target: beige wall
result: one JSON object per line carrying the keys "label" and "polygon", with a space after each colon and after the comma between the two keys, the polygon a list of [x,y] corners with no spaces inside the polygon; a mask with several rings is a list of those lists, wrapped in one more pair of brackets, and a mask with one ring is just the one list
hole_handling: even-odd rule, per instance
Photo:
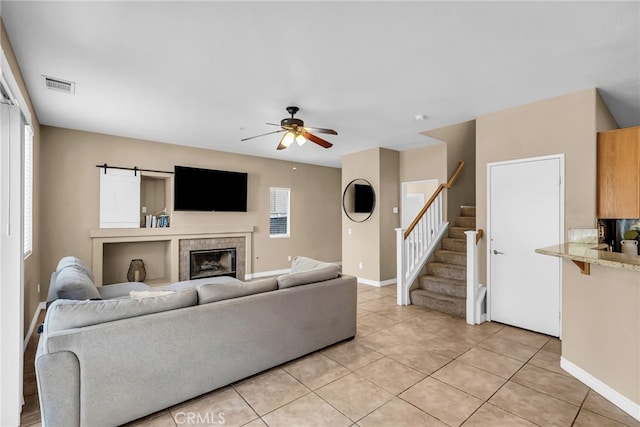
{"label": "beige wall", "polygon": [[574,264],[568,260],[563,262],[563,287],[562,356],[640,406],[640,276],[638,272],[592,265],[589,276],[581,275]]}
{"label": "beige wall", "polygon": [[[352,274],[364,279],[376,282],[382,282],[395,279],[396,271],[395,228],[399,226],[399,213],[393,213],[393,208],[399,206],[399,155],[397,151],[380,148],[376,148],[347,155],[342,158],[342,190],[353,180],[358,178],[368,180],[375,189],[376,203],[375,208],[370,218],[363,222],[355,222],[349,219],[343,211],[342,218],[342,239],[343,271],[348,274]],[[362,262],[362,269],[358,266]]]}
{"label": "beige wall", "polygon": [[[399,183],[416,181],[437,179],[440,185],[448,180],[447,173],[447,143],[439,143],[415,149],[400,152],[399,159]],[[401,222],[402,215],[398,220]],[[434,191],[438,187],[435,186]],[[446,192],[444,196],[446,198]]]}
{"label": "beige wall", "polygon": [[620,128],[616,120],[611,113],[599,92],[596,92],[596,130],[597,132]]}
{"label": "beige wall", "polygon": [[400,152],[399,157],[399,182],[406,182],[433,179],[438,179],[439,183],[447,182],[447,143],[439,143],[415,149]]}
{"label": "beige wall", "polygon": [[454,173],[460,161],[464,161],[465,165],[454,186],[448,190],[446,195],[447,203],[447,209],[446,214],[449,221],[460,215],[460,206],[476,206],[475,170],[476,166],[475,160],[476,152],[476,125],[475,120],[469,121],[429,131],[423,132],[423,134],[445,142],[447,147],[446,162],[447,169],[446,174],[446,181]]}
{"label": "beige wall", "polygon": [[[353,179],[363,179],[369,181],[374,188],[376,199],[376,205],[371,217],[363,222],[355,222],[349,219],[342,210],[342,269],[344,273],[379,282],[380,260],[380,237],[379,228],[381,211],[380,202],[380,148],[375,148],[365,151],[342,156],[342,180],[341,193]],[[362,263],[362,269],[359,268],[359,263]]]}
{"label": "beige wall", "polygon": [[[361,178],[371,182],[376,192],[376,207],[371,217],[363,223],[352,222],[343,212],[342,238],[343,272],[376,282],[382,282],[396,279],[396,259],[395,228],[400,226],[401,214],[392,212],[394,207],[400,208],[400,183],[405,182],[432,179],[438,179],[440,183],[446,181],[447,167],[446,162],[447,144],[440,143],[420,148],[400,152],[381,148],[376,148],[346,155],[342,159],[342,190],[354,179]],[[359,262],[364,266],[359,269]]]}
{"label": "beige wall", "polygon": [[[254,226],[252,272],[256,273],[288,268],[288,256],[304,255],[327,261],[341,261],[340,226],[340,169],[316,166],[174,145],[52,127],[42,126],[42,156],[48,160],[41,165],[42,183],[41,197],[43,254],[42,261],[42,280],[46,280],[61,256],[73,254],[91,264],[91,242],[88,231],[99,227],[99,172],[97,164],[171,171],[175,165],[248,172],[248,213],[218,213],[176,212],[171,215],[171,227],[213,226],[222,225]],[[291,188],[291,238],[269,238],[269,190],[270,186]]]}
{"label": "beige wall", "polygon": [[40,126],[28,92],[3,23],[0,21],[1,30],[0,43],[7,59],[12,72],[28,105],[31,115],[34,133],[33,144],[33,221],[32,240],[33,252],[25,261],[24,318],[24,330],[26,334],[40,302],[46,299],[45,285],[38,294],[38,284],[40,284],[40,260],[41,256],[40,243],[40,212],[39,207],[40,185]]}
{"label": "beige wall", "polygon": [[[596,223],[596,131],[618,127],[595,89],[590,89],[478,117],[476,121],[476,186],[477,226],[486,230],[487,164],[491,162],[563,153],[565,157],[565,231],[571,228],[594,228]],[[582,275],[571,262],[563,262],[562,277],[562,323],[563,357],[635,402],[640,402],[639,377],[640,343],[640,281],[637,273],[597,266],[593,266],[591,276]],[[486,284],[486,238],[482,238],[479,249],[480,281]]]}
{"label": "beige wall", "polygon": [[[380,240],[379,280],[383,281],[395,279],[397,274],[396,263],[397,258],[396,249],[396,235],[395,228],[400,227],[400,216],[399,212],[400,200],[399,159],[399,152],[394,150],[380,149],[380,202],[379,206],[380,214],[380,222],[379,226]],[[398,208],[398,213],[393,213],[393,207]]]}

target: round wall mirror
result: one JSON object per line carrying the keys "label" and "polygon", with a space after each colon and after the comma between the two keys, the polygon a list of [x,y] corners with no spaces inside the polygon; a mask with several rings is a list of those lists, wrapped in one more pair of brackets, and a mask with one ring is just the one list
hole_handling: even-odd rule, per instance
{"label": "round wall mirror", "polygon": [[369,181],[362,179],[353,179],[345,188],[343,195],[343,209],[348,218],[355,222],[362,222],[368,219],[374,211],[376,198],[374,189]]}

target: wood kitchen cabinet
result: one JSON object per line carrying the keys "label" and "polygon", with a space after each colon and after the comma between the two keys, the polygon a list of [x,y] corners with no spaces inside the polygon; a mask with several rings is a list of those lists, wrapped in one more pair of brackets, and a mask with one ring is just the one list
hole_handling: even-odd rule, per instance
{"label": "wood kitchen cabinet", "polygon": [[597,143],[597,218],[640,218],[640,126],[603,132],[598,132]]}

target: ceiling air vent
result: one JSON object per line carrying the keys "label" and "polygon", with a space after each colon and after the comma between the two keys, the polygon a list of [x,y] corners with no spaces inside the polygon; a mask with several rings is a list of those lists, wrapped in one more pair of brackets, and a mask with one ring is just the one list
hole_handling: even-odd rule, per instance
{"label": "ceiling air vent", "polygon": [[43,75],[44,80],[46,88],[48,89],[57,91],[69,94],[75,94],[75,83],[73,82],[63,80]]}

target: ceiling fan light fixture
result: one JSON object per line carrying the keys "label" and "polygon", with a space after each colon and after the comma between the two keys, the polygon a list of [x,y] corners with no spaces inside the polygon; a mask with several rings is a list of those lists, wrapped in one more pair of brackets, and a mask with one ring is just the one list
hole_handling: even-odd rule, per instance
{"label": "ceiling fan light fixture", "polygon": [[315,135],[316,133],[337,135],[336,131],[332,129],[311,127],[305,127],[302,120],[294,117],[295,113],[299,110],[298,107],[292,106],[286,108],[291,116],[281,120],[279,125],[274,123],[267,123],[267,125],[279,127],[281,129],[263,134],[240,139],[243,141],[277,133],[284,133],[276,149],[281,150],[288,148],[295,140],[301,147],[307,140],[324,148],[331,148],[333,144]]}
{"label": "ceiling fan light fixture", "polygon": [[286,148],[287,148],[294,142],[295,138],[295,134],[291,131],[287,131],[283,137],[280,143],[280,144]]}

